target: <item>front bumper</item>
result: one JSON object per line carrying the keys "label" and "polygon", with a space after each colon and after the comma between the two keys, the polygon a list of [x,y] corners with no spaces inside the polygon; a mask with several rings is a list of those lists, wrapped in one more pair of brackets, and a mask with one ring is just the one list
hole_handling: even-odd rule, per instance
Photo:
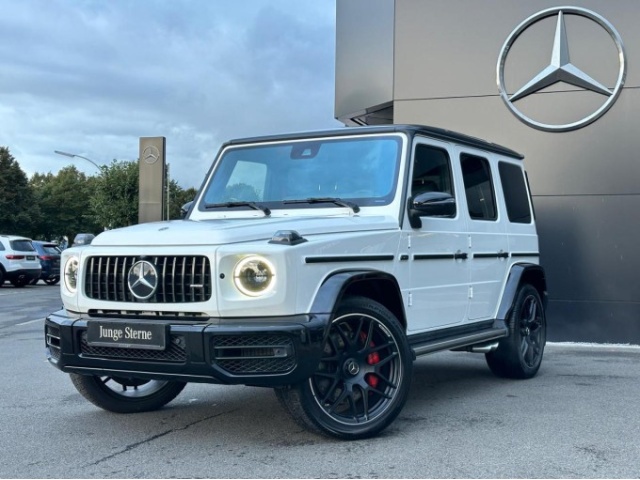
{"label": "front bumper", "polygon": [[239,384],[274,387],[292,384],[306,379],[316,370],[321,357],[325,331],[329,322],[329,314],[313,314],[282,317],[268,317],[245,319],[210,318],[207,322],[188,322],[165,319],[158,322],[167,323],[169,343],[165,350],[153,350],[89,345],[86,340],[87,324],[93,319],[85,315],[75,316],[61,310],[48,316],[45,322],[46,351],[49,362],[64,372],[90,375],[169,380],[225,384]]}

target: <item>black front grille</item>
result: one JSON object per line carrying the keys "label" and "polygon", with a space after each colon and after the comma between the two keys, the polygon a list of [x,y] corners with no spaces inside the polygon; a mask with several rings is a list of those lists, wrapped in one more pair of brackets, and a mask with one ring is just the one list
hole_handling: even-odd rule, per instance
{"label": "black front grille", "polygon": [[142,302],[133,295],[128,287],[129,271],[136,262],[143,259],[153,264],[156,268],[158,284],[154,294],[144,302],[161,303],[188,303],[208,301],[212,295],[212,277],[209,259],[204,256],[96,256],[88,258],[84,281],[85,294],[90,298],[99,300],[125,302]]}
{"label": "black front grille", "polygon": [[286,373],[295,367],[294,345],[290,336],[282,335],[258,334],[256,335],[223,335],[212,337],[211,346],[213,353],[213,362],[230,373],[239,375],[248,374],[267,374]]}
{"label": "black front grille", "polygon": [[80,335],[81,352],[83,356],[115,359],[122,360],[131,360],[169,362],[174,363],[185,363],[186,357],[185,340],[183,336],[177,335],[171,335],[169,344],[165,350],[136,349],[92,346],[87,343],[87,334],[84,330]]}

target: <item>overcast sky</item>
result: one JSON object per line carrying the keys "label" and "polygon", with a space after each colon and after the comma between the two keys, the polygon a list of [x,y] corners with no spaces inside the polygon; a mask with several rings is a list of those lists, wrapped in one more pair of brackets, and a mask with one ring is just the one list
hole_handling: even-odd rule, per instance
{"label": "overcast sky", "polygon": [[335,0],[0,0],[0,146],[7,146],[26,174],[55,172],[71,163],[86,174],[97,174],[97,169],[85,160],[54,155],[54,150],[72,152],[104,165],[116,160],[137,160],[140,136],[165,136],[170,174],[183,188],[199,186],[221,143],[232,138],[341,126],[334,118]]}

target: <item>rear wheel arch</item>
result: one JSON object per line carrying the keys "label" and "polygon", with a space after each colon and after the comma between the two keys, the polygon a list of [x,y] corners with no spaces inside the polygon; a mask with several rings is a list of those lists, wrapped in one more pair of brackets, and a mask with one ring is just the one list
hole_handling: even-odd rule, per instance
{"label": "rear wheel arch", "polygon": [[530,284],[537,290],[543,305],[546,309],[547,299],[547,287],[544,269],[539,264],[523,263],[512,265],[504,290],[500,305],[498,309],[497,318],[499,320],[507,321],[514,306],[517,294],[523,284]]}

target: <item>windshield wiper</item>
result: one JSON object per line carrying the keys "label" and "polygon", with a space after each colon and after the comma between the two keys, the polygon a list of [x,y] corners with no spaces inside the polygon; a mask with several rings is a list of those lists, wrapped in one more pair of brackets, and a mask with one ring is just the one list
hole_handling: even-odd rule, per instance
{"label": "windshield wiper", "polygon": [[291,200],[284,200],[283,203],[286,204],[301,204],[332,203],[339,206],[350,208],[352,209],[354,213],[358,213],[360,211],[360,207],[355,203],[338,198],[334,197],[315,197],[311,198]]}
{"label": "windshield wiper", "polygon": [[250,201],[233,201],[235,202],[211,203],[207,203],[203,206],[207,209],[222,208],[249,207],[252,209],[262,211],[266,217],[271,214],[271,210],[266,206],[260,205]]}

